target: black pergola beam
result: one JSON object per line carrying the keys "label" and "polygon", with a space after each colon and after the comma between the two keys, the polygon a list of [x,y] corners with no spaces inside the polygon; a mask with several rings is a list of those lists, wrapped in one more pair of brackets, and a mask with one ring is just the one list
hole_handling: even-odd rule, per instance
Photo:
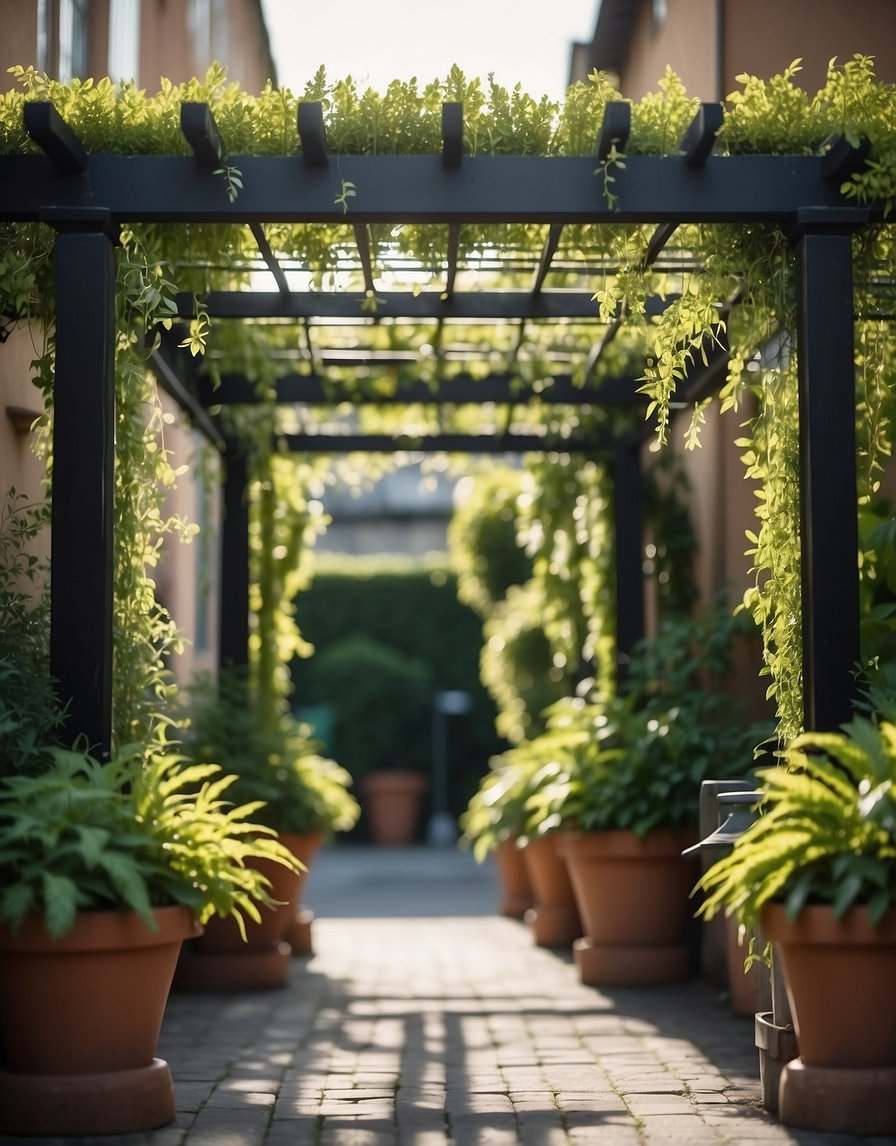
{"label": "black pergola beam", "polygon": [[856,146],[842,136],[831,136],[823,146],[823,154],[821,160],[821,170],[823,178],[838,185],[863,169],[870,151],[870,141],[863,135]]}
{"label": "black pergola beam", "polygon": [[603,119],[596,145],[596,155],[598,160],[602,162],[606,160],[614,146],[617,151],[623,151],[628,140],[631,127],[631,104],[626,101],[609,101],[606,106]]}
{"label": "black pergola beam", "polygon": [[447,102],[442,104],[442,163],[447,168],[456,168],[460,166],[463,158],[463,104],[459,102]]}
{"label": "black pergola beam", "polygon": [[260,253],[276,282],[281,295],[289,295],[291,291],[288,281],[280,264],[269,244],[261,224],[256,222],[251,222],[250,227]]}
{"label": "black pergola beam", "polygon": [[307,152],[304,163],[300,157],[238,156],[230,160],[240,171],[244,185],[233,202],[211,185],[192,157],[92,155],[87,159],[87,179],[61,181],[45,157],[29,155],[0,156],[0,219],[14,222],[37,221],[43,204],[69,208],[106,205],[117,222],[196,223],[299,222],[344,224],[347,217],[339,200],[343,181],[352,182],[358,190],[347,206],[351,223],[506,223],[773,222],[786,224],[806,205],[847,210],[857,226],[882,214],[844,204],[838,185],[822,176],[819,156],[710,156],[699,171],[686,166],[679,157],[630,156],[614,173],[614,206],[607,205],[592,157],[467,156],[459,168],[446,170],[439,156],[340,156],[338,166],[313,166]]}
{"label": "black pergola beam", "polygon": [[860,659],[859,630],[859,591],[854,372],[853,296],[851,238],[848,230],[817,228],[808,225],[796,236],[798,373],[799,381],[801,562],[801,597],[803,652],[804,723],[807,730],[833,731],[850,718],[856,689],[855,671]]}
{"label": "black pergola beam", "polygon": [[250,574],[249,559],[248,462],[244,451],[236,443],[229,443],[224,456],[223,479],[223,502],[221,532],[221,573],[218,656],[219,667],[245,667],[248,662],[249,619],[249,586]]}
{"label": "black pergola beam", "polygon": [[375,291],[371,250],[368,229],[364,224],[354,223],[353,229],[361,265],[365,290],[371,296]]}
{"label": "black pergola beam", "polygon": [[[415,297],[411,292],[376,292],[376,316],[389,318],[478,320],[529,319],[596,319],[598,310],[591,291],[556,290],[533,295],[527,291],[470,291],[446,297],[442,292],[424,291]],[[275,292],[236,291],[232,292],[212,292],[202,300],[202,310],[214,318],[322,318],[370,320],[371,315],[364,305],[370,301],[366,292],[346,291],[337,293],[293,292],[287,297]],[[182,293],[177,296],[178,315],[182,318],[195,318],[196,300],[192,294]],[[656,314],[664,308],[661,300],[655,300]]]}
{"label": "black pergola beam", "polygon": [[29,135],[51,161],[60,173],[66,175],[80,174],[87,170],[88,158],[80,141],[72,130],[59,115],[52,103],[44,101],[33,101],[25,104],[23,114],[25,127]]}
{"label": "black pergola beam", "polygon": [[722,125],[724,116],[721,104],[714,102],[701,104],[694,118],[679,143],[679,149],[682,153],[685,165],[692,168],[702,167],[712,152],[718,132]]}
{"label": "black pergola beam", "polygon": [[210,108],[206,103],[186,101],[181,103],[180,122],[182,132],[190,146],[193,156],[199,167],[206,171],[212,171],[220,167],[226,154],[225,145]]}
{"label": "black pergola beam", "polygon": [[444,296],[444,301],[450,303],[454,300],[455,284],[458,268],[458,260],[460,233],[460,224],[449,224],[446,265],[446,278]]}
{"label": "black pergola beam", "polygon": [[640,448],[636,441],[620,444],[614,452],[612,472],[613,478],[613,505],[616,602],[616,677],[619,684],[627,674],[633,647],[644,635],[643,526],[644,495]]}
{"label": "black pergola beam", "polygon": [[[317,405],[334,405],[344,401],[360,404],[501,404],[530,403],[542,405],[603,406],[628,405],[641,408],[647,404],[646,396],[637,393],[637,384],[629,377],[606,378],[597,386],[582,387],[575,384],[571,375],[556,375],[537,391],[520,385],[512,373],[494,374],[479,378],[463,373],[444,378],[435,386],[421,380],[403,385],[391,394],[365,393],[362,387],[350,388],[315,374],[294,373],[278,378],[273,387],[278,403]],[[256,386],[244,375],[224,374],[216,386],[207,378],[198,379],[199,400],[204,407],[253,404],[258,401]]]}
{"label": "black pergola beam", "polygon": [[61,703],[66,706],[65,729],[68,741],[83,740],[101,759],[110,756],[112,735],[113,543],[115,442],[114,350],[116,331],[115,298],[115,261],[107,211],[95,209],[91,229],[80,211],[70,232],[63,217],[52,216],[58,231],[55,254],[56,294],[51,555],[53,574],[50,613],[50,669]]}
{"label": "black pergola beam", "polygon": [[365,434],[320,434],[284,435],[279,439],[289,451],[299,453],[326,453],[331,454],[356,452],[379,453],[412,452],[421,453],[514,454],[535,452],[564,454],[581,453],[593,454],[611,448],[612,437],[573,437],[562,439],[533,434],[477,435],[444,433],[419,437]]}
{"label": "black pergola beam", "polygon": [[533,277],[533,281],[530,289],[533,295],[538,295],[541,291],[560,241],[563,225],[555,223],[550,225],[548,235]]}
{"label": "black pergola beam", "polygon": [[304,164],[310,167],[327,167],[329,160],[329,153],[327,144],[322,105],[316,102],[303,102],[298,105],[297,114],[297,128],[300,139]]}

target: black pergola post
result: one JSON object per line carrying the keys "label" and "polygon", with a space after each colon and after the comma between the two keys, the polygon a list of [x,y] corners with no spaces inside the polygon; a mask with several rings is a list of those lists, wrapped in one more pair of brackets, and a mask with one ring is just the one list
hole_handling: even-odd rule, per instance
{"label": "black pergola post", "polygon": [[248,464],[245,452],[234,444],[230,444],[224,453],[223,514],[221,545],[221,563],[218,667],[230,666],[240,668],[248,664],[249,612],[249,525],[248,502]]}
{"label": "black pergola post", "polygon": [[66,730],[69,741],[83,738],[102,759],[111,752],[112,700],[112,666],[114,421],[115,265],[108,211],[98,209],[46,217],[58,230],[55,253],[56,295],[56,353],[54,399],[51,563],[52,567],[50,661],[60,700],[67,706]]}
{"label": "black pergola post", "polygon": [[851,242],[848,230],[804,230],[796,240],[800,446],[801,560],[804,714],[806,729],[833,730],[849,719],[855,690],[854,670],[859,660],[859,594],[854,365],[854,312]]}
{"label": "black pergola post", "polygon": [[642,561],[643,529],[643,479],[639,443],[626,443],[615,451],[613,470],[614,498],[614,531],[615,547],[617,684],[625,679],[633,645],[644,636],[643,568]]}

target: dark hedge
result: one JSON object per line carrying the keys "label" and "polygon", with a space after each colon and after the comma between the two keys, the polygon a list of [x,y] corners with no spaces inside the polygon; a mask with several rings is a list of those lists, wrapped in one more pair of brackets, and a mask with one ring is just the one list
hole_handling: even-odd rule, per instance
{"label": "dark hedge", "polygon": [[[312,584],[296,600],[297,619],[303,636],[315,646],[314,656],[293,662],[294,704],[300,715],[306,706],[325,705],[331,718],[318,728],[330,727],[327,749],[354,774],[381,765],[383,741],[395,743],[391,766],[429,769],[432,756],[432,696],[438,690],[462,690],[472,697],[472,708],[468,714],[449,716],[447,744],[450,810],[456,815],[463,811],[492,755],[507,746],[495,733],[495,706],[479,680],[479,656],[482,645],[481,620],[457,599],[455,578],[442,566],[347,558],[336,569],[328,566],[315,573]],[[360,717],[369,724],[367,736],[339,735],[340,724]],[[422,711],[419,697],[421,688],[429,695]],[[344,680],[348,687],[342,692],[337,683]],[[340,738],[345,755],[339,756]]]}

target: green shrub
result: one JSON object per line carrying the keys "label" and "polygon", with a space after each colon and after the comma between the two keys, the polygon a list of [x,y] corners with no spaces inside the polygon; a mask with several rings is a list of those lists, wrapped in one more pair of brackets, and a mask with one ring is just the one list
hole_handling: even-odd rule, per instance
{"label": "green shrub", "polygon": [[[304,638],[316,648],[313,657],[293,662],[294,703],[299,714],[311,717],[310,706],[324,707],[323,720],[315,719],[315,736],[325,742],[326,750],[353,773],[359,771],[335,734],[327,736],[332,696],[342,690],[339,682],[321,681],[329,652],[346,638],[363,636],[422,665],[430,686],[425,719],[400,724],[401,749],[428,766],[431,755],[431,693],[436,690],[460,690],[469,694],[473,703],[469,713],[449,719],[447,752],[449,810],[459,815],[487,768],[489,758],[505,746],[495,731],[496,708],[479,679],[479,657],[482,641],[480,622],[475,613],[458,600],[455,578],[439,562],[380,558],[318,558],[313,583],[296,598],[296,615]],[[405,705],[393,692],[378,711],[369,716],[368,737],[381,739],[376,725],[394,720],[387,709]]]}
{"label": "green shrub", "polygon": [[394,769],[427,770],[430,762],[430,737],[432,702],[431,674],[426,664],[382,643],[363,635],[355,635],[337,642],[318,656],[312,701],[329,705],[333,715],[333,752],[344,761],[355,779],[373,771]]}

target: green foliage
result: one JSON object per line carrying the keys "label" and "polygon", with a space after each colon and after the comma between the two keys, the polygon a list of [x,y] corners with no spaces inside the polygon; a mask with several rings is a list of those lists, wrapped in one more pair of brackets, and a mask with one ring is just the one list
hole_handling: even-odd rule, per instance
{"label": "green foliage", "polygon": [[867,904],[872,921],[879,922],[896,898],[896,725],[886,720],[878,724],[857,716],[838,733],[807,733],[797,738],[784,754],[784,765],[760,770],[759,804],[763,814],[736,842],[730,854],[713,865],[697,885],[707,894],[699,913],[709,918],[722,909],[746,926],[754,926],[765,903],[782,900],[790,917],[795,919],[804,905],[811,903],[829,904],[838,918],[854,904]]}
{"label": "green foliage", "polygon": [[62,719],[49,675],[47,603],[45,587],[40,581],[46,572],[40,559],[30,550],[46,520],[45,506],[28,504],[25,498],[12,489],[0,511],[0,776],[34,771],[41,766],[41,746],[55,740]]}
{"label": "green foliage", "polygon": [[541,610],[543,603],[542,596],[530,580],[525,586],[511,586],[505,598],[492,609],[483,626],[483,643],[480,658],[480,676],[497,706],[496,729],[500,735],[514,745],[544,729],[543,710],[574,688],[575,678],[563,666],[555,664],[549,639],[545,633]]}
{"label": "green foliage", "polygon": [[523,477],[520,470],[501,467],[464,480],[464,496],[460,497],[449,525],[449,546],[452,566],[457,577],[458,598],[475,611],[484,620],[497,603],[505,597],[511,586],[524,584],[531,575],[531,564],[517,540],[517,499],[522,490]]}
{"label": "green foliage", "polygon": [[540,739],[519,744],[491,759],[489,772],[485,775],[459,820],[463,832],[462,843],[472,847],[476,859],[481,862],[502,843],[512,840],[525,845],[531,822],[530,802],[537,794],[541,786],[551,784],[554,775],[549,753],[543,750],[546,742]]}
{"label": "green foliage", "polygon": [[15,931],[29,912],[40,912],[49,935],[60,938],[72,927],[76,912],[85,909],[128,909],[137,912],[153,927],[151,908],[168,904],[187,905],[202,922],[213,913],[235,916],[242,928],[244,915],[259,920],[258,903],[270,904],[266,879],[246,861],[263,856],[295,869],[296,861],[252,817],[256,805],[232,806],[223,798],[233,779],[220,776],[216,765],[182,766],[178,756],[158,752],[146,760],[135,750],[126,750],[102,764],[85,753],[50,747],[40,776],[9,776],[0,781],[0,919]]}
{"label": "green foliage", "polygon": [[234,778],[230,795],[240,803],[260,804],[256,817],[275,831],[302,834],[350,830],[358,818],[359,807],[348,791],[352,776],[334,761],[320,756],[305,730],[288,712],[281,715],[275,724],[261,720],[246,681],[237,672],[223,672],[217,682],[206,676],[195,679],[188,691],[188,724],[183,751],[194,762],[213,761]]}
{"label": "green foliage", "polygon": [[[643,641],[633,651],[629,672],[619,695],[603,696],[594,690],[560,700],[546,712],[546,731],[504,754],[506,764],[527,766],[532,772],[523,829],[514,817],[514,834],[542,834],[570,825],[584,830],[631,829],[641,836],[657,827],[682,826],[695,822],[700,782],[709,776],[741,776],[750,770],[755,746],[770,730],[744,724],[737,701],[712,687],[725,675],[735,631],[744,626],[721,605],[696,619],[680,618],[666,620],[657,637]],[[474,798],[466,825],[471,838],[485,837],[484,847],[492,846],[505,787],[492,787],[487,777],[480,795]],[[518,790],[507,785],[513,818],[518,812]],[[481,804],[485,802],[491,821],[482,814]]]}
{"label": "green foliage", "polygon": [[314,691],[309,698],[312,702],[326,704],[333,713],[332,750],[349,768],[355,779],[373,771],[399,769],[424,771],[429,768],[432,701],[432,684],[429,666],[386,645],[358,633],[338,641],[317,655],[314,676]]}
{"label": "green foliage", "polygon": [[[455,579],[439,562],[351,558],[327,559],[319,554],[312,583],[296,598],[296,614],[303,634],[316,651],[312,657],[293,661],[294,701],[300,716],[307,705],[330,705],[332,697],[342,690],[338,672],[323,684],[317,679],[320,660],[349,634],[366,637],[422,665],[433,689],[465,691],[472,699],[472,709],[461,718],[451,719],[448,739],[449,799],[451,810],[461,811],[484,771],[489,757],[503,746],[494,731],[495,708],[479,680],[478,661],[482,637],[477,615],[458,601]],[[420,765],[431,758],[431,702],[427,700],[426,717],[415,718],[413,731],[407,725],[400,731],[400,742]],[[370,735],[378,741],[384,738],[376,728],[380,720],[394,724],[395,718],[386,710],[401,704],[393,695],[383,697],[383,708],[370,714]],[[326,750],[356,773],[356,766],[320,726],[319,735],[326,740]]]}

